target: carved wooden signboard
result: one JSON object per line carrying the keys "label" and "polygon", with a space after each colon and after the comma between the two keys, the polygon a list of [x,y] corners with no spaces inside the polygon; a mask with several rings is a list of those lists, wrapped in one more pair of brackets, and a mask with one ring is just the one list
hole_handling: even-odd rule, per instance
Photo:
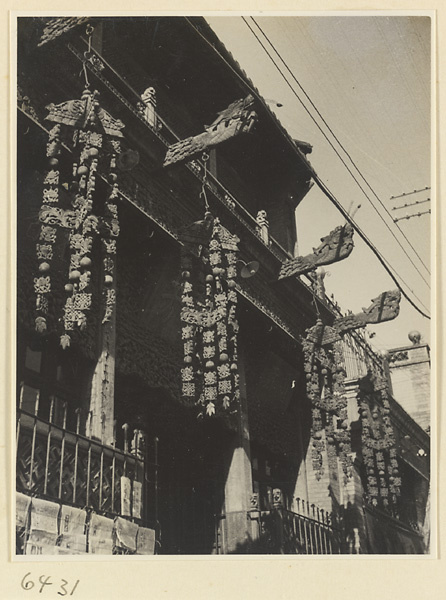
{"label": "carved wooden signboard", "polygon": [[206,127],[204,132],[195,136],[187,138],[176,143],[169,147],[164,162],[163,166],[167,166],[184,160],[188,160],[200,153],[210,149],[215,146],[241,133],[249,133],[252,129],[258,118],[256,113],[253,109],[254,99],[252,95],[248,95],[246,98],[237,100],[228,106],[230,107],[219,113],[218,117],[210,126]]}
{"label": "carved wooden signboard", "polygon": [[[103,303],[104,323],[110,320],[115,302],[115,291],[112,287],[116,249],[116,239],[119,234],[118,208],[116,203],[119,191],[117,182],[116,157],[120,152],[124,123],[114,118],[99,105],[99,91],[91,91],[87,83],[80,99],[73,99],[57,104],[52,103],[47,106],[48,113],[46,120],[55,124],[48,133],[47,153],[47,166],[43,182],[41,211],[39,211],[40,231],[35,253],[39,262],[34,284],[36,296],[36,312],[35,325],[37,333],[45,333],[48,327],[49,299],[52,289],[52,261],[55,255],[54,247],[60,227],[69,231],[70,262],[65,290],[67,294],[62,321],[63,329],[60,339],[62,348],[70,346],[72,330],[86,328],[87,315],[92,303],[91,271],[93,242],[96,235],[100,235],[102,246],[105,294]],[[97,200],[96,183],[99,166],[105,170],[110,185],[106,200]],[[69,170],[68,181],[62,181],[68,176],[64,169],[60,170],[59,159],[64,144],[70,146],[72,166]],[[70,201],[70,208],[64,206],[66,196]],[[94,214],[100,206],[101,216]]]}
{"label": "carved wooden signboard", "polygon": [[354,243],[352,239],[354,230],[350,223],[346,223],[345,225],[337,227],[326,236],[321,239],[321,243],[318,248],[313,249],[313,253],[305,256],[300,256],[287,260],[282,264],[278,278],[279,280],[306,273],[314,269],[319,266],[331,264],[347,258],[352,251]]}
{"label": "carved wooden signboard", "polygon": [[372,304],[366,309],[363,308],[363,312],[356,314],[343,317],[335,320],[333,327],[341,334],[345,333],[352,330],[364,327],[368,324],[375,324],[392,320],[398,316],[400,307],[401,292],[397,290],[382,292],[379,296],[372,300]]}

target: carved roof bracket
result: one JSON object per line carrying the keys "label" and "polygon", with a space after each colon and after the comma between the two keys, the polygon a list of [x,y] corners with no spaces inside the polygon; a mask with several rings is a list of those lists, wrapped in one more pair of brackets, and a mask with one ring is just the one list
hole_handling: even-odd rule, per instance
{"label": "carved roof bracket", "polygon": [[376,324],[394,319],[398,316],[400,308],[401,293],[398,289],[381,293],[378,297],[374,298],[371,305],[366,310],[364,307],[361,313],[349,315],[336,319],[333,325],[336,330],[342,335],[352,330],[364,327],[368,324]]}
{"label": "carved roof bracket", "polygon": [[217,118],[211,125],[206,127],[203,133],[179,141],[168,148],[163,165],[164,167],[181,161],[188,160],[199,154],[212,148],[217,145],[242,133],[250,133],[258,119],[257,114],[254,109],[254,99],[252,95],[248,95],[246,98],[237,100],[231,104],[224,110],[219,113]]}
{"label": "carved roof bracket", "polygon": [[353,228],[349,222],[344,225],[337,227],[326,236],[321,239],[321,243],[312,253],[305,256],[300,256],[287,260],[281,265],[278,280],[286,279],[298,275],[304,274],[314,269],[319,266],[331,264],[347,258],[351,253],[353,249]]}

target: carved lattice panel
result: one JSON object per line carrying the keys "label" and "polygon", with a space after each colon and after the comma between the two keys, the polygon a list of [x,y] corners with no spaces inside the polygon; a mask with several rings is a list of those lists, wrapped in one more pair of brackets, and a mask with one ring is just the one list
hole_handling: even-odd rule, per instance
{"label": "carved lattice panel", "polygon": [[[132,482],[136,480],[142,483],[144,479],[144,467],[142,462],[129,455],[80,438],[76,439],[71,432],[67,434],[60,430],[36,435],[33,452],[33,429],[22,428],[19,435],[17,454],[16,485],[18,490],[28,491],[82,507],[88,506],[97,511],[120,514],[122,506],[121,477],[125,475]],[[30,481],[31,462],[33,465],[33,475]],[[132,503],[132,498],[127,497],[128,502]]]}
{"label": "carved lattice panel", "polygon": [[47,495],[54,498],[58,498],[59,492],[59,480],[60,468],[61,450],[59,446],[59,442],[55,441],[50,447],[49,459],[48,472],[47,491]]}
{"label": "carved lattice panel", "polygon": [[66,501],[73,502],[74,479],[75,452],[74,447],[66,445],[63,458],[62,485],[62,493],[61,498]]}
{"label": "carved lattice panel", "polygon": [[121,506],[121,478],[124,472],[123,467],[123,463],[116,461],[115,464],[115,479],[114,502],[114,511],[120,512]]}
{"label": "carved lattice panel", "polygon": [[106,511],[112,511],[112,506],[111,498],[112,492],[113,463],[111,457],[104,456],[103,468],[102,487],[102,501],[100,509]]}
{"label": "carved lattice panel", "polygon": [[[41,436],[36,436],[34,454],[32,452],[32,436],[31,432],[21,432],[17,452],[17,489],[23,489],[43,494],[45,472],[46,452],[46,438]],[[31,460],[33,463],[32,469],[33,471],[31,480],[30,481]]]}
{"label": "carved lattice panel", "polygon": [[100,455],[92,452],[91,454],[90,467],[90,484],[89,505],[93,507],[95,510],[99,510],[100,501],[99,503],[100,487]]}
{"label": "carved lattice panel", "polygon": [[75,485],[76,485],[76,504],[82,506],[87,506],[87,477],[88,453],[86,449],[80,448],[78,450],[77,469],[77,473]]}
{"label": "carved lattice panel", "polygon": [[16,481],[17,490],[27,490],[28,488],[29,475],[31,452],[31,438],[22,434],[19,439],[17,451]]}

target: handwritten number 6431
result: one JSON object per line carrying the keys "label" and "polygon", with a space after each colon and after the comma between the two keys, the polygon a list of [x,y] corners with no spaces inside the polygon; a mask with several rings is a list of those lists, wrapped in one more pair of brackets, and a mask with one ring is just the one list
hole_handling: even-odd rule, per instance
{"label": "handwritten number 6431", "polygon": [[[61,579],[60,582],[51,581],[51,576],[41,575],[38,580],[40,584],[39,593],[42,593],[46,586],[56,585],[59,583],[57,594],[61,596],[69,595],[73,595],[78,585],[80,580],[76,580],[70,591],[66,587],[70,584],[66,579]],[[36,583],[30,578],[31,572],[26,573],[21,582],[21,587],[25,590],[29,591],[35,587]]]}

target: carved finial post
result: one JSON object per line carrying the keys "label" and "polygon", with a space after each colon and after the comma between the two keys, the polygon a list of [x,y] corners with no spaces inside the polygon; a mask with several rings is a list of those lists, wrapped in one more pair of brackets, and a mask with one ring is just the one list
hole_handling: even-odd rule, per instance
{"label": "carved finial post", "polygon": [[258,211],[256,219],[258,232],[263,242],[267,245],[269,245],[269,222],[267,218],[267,214],[265,210]]}
{"label": "carved finial post", "polygon": [[143,114],[148,123],[155,129],[158,129],[158,124],[156,110],[156,93],[155,88],[150,87],[145,90],[141,96],[141,98],[145,106]]}
{"label": "carved finial post", "polygon": [[275,508],[282,508],[283,506],[283,495],[282,490],[278,488],[274,488],[273,491],[273,504]]}
{"label": "carved finial post", "polygon": [[250,511],[259,511],[259,494],[257,493],[252,493],[250,497]]}
{"label": "carved finial post", "polygon": [[128,423],[124,423],[122,427],[124,434],[124,452],[127,453],[129,452],[128,435],[129,429],[129,425]]}
{"label": "carved finial post", "polygon": [[135,429],[133,434],[133,438],[131,444],[131,453],[141,460],[145,459],[146,447],[146,443],[147,441],[145,432],[139,429]]}

